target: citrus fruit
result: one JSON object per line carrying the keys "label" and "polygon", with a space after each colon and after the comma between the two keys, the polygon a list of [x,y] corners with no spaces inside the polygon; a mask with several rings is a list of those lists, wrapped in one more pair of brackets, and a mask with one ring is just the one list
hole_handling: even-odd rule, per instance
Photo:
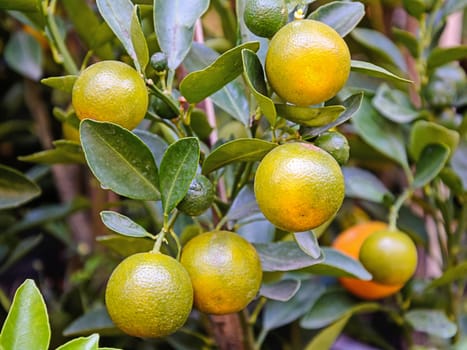
{"label": "citrus fruit", "polygon": [[[361,246],[367,237],[378,231],[387,229],[387,224],[377,221],[368,221],[350,227],[337,236],[332,245],[334,248],[351,257],[358,260]],[[374,300],[384,298],[397,293],[403,286],[403,284],[389,285],[385,285],[372,281],[366,281],[348,277],[340,277],[339,281],[343,287],[351,293],[363,299],[370,300]]]}
{"label": "citrus fruit", "polygon": [[215,193],[214,188],[212,184],[208,178],[201,174],[197,174],[191,183],[188,192],[182,200],[177,206],[178,210],[188,215],[193,216],[199,216],[209,208],[213,202]]}
{"label": "citrus fruit", "polygon": [[350,150],[349,144],[346,137],[342,134],[336,131],[327,131],[318,136],[314,142],[315,145],[323,149],[327,152],[333,156],[340,165],[346,164],[349,158]]}
{"label": "citrus fruit", "polygon": [[260,260],[255,248],[247,241],[236,233],[225,231],[211,231],[199,235],[191,239],[183,248],[180,261],[187,270],[191,278],[194,292],[194,304],[200,311],[210,314],[228,314],[242,310],[255,298],[261,285],[262,275]]}
{"label": "citrus fruit", "polygon": [[363,265],[373,276],[373,280],[386,285],[404,284],[411,278],[415,271],[417,266],[417,253],[416,246],[408,235],[398,230],[390,231],[386,229],[374,233],[365,240],[360,248],[359,259]]}
{"label": "citrus fruit", "polygon": [[262,37],[270,38],[283,26],[287,23],[288,17],[288,13],[286,4],[284,0],[248,0],[245,5],[244,14],[244,20],[245,24],[250,31],[256,35]]}
{"label": "citrus fruit", "polygon": [[309,143],[299,142],[294,142],[277,146],[264,157],[257,168],[254,184],[254,191],[259,208],[267,219],[276,226],[284,230],[294,232],[306,231],[317,227],[333,217],[342,204],[344,197],[344,178],[338,163],[329,153]]}
{"label": "citrus fruit", "polygon": [[175,113],[177,112],[171,108],[168,103],[160,98],[155,96],[151,96],[149,108],[152,111],[156,114],[161,118],[166,119],[172,119],[177,118],[179,114]]}
{"label": "citrus fruit", "polygon": [[277,95],[287,102],[301,106],[306,106],[320,103],[329,99],[336,95],[346,82],[350,72],[350,52],[345,42],[333,28],[319,21],[304,19],[293,21],[282,27],[273,37],[270,42],[265,62],[265,68],[268,81]]}
{"label": "citrus fruit", "polygon": [[158,72],[162,72],[168,69],[168,62],[166,54],[162,52],[155,52],[151,57],[150,62],[152,67]]}
{"label": "citrus fruit", "polygon": [[180,263],[172,257],[160,253],[150,252],[133,254],[123,260],[115,269],[111,275],[106,288],[105,299],[108,312],[115,325],[127,334],[138,337],[161,337],[171,334],[184,325],[192,309],[193,291],[189,275]]}
{"label": "citrus fruit", "polygon": [[91,119],[99,121],[103,121],[112,122],[131,130],[137,126],[145,116],[148,105],[148,96],[146,87],[144,81],[137,71],[125,63],[117,61],[101,61],[88,67],[78,76],[73,87],[72,94],[72,104],[79,119]]}

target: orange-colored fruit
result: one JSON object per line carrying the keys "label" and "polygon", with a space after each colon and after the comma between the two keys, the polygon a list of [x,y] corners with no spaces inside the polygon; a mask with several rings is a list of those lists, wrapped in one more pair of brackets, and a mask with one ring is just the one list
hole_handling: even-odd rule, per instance
{"label": "orange-colored fruit", "polygon": [[270,42],[265,62],[265,68],[268,81],[279,97],[288,102],[301,106],[314,105],[325,101],[333,97],[346,84],[350,71],[350,52],[345,42],[333,28],[319,21],[303,19],[293,21],[282,27],[273,37]]}
{"label": "orange-colored fruit", "polygon": [[214,231],[201,234],[190,240],[182,250],[181,262],[190,275],[194,292],[194,304],[200,311],[210,314],[227,314],[237,312],[243,309],[254,299],[258,292],[262,281],[262,272],[260,259],[254,247],[240,235],[227,231]]}
{"label": "orange-colored fruit", "polygon": [[135,69],[125,63],[117,61],[101,61],[86,68],[78,77],[73,87],[72,94],[72,104],[79,119],[90,119],[115,123],[130,130],[133,129],[141,122],[145,115],[148,107],[148,95],[144,80]]}
{"label": "orange-colored fruit", "polygon": [[115,268],[111,275],[106,288],[105,301],[110,316],[115,325],[127,334],[138,337],[163,337],[174,332],[184,325],[192,309],[193,297],[193,291],[189,275],[182,265],[172,257],[160,253],[150,252],[133,254],[124,260]]}
{"label": "orange-colored fruit", "polygon": [[333,217],[343,202],[345,189],[343,176],[340,166],[329,153],[309,143],[301,142],[293,142],[278,146],[268,153],[261,161],[256,172],[254,186],[254,191],[259,208],[267,219],[276,226],[286,231],[297,232],[310,230],[319,226]]}
{"label": "orange-colored fruit", "polygon": [[[371,221],[359,224],[358,224],[347,229],[340,234],[332,244],[334,248],[351,257],[358,260],[361,247],[366,238],[376,232],[387,229],[387,224],[377,221]],[[389,285],[385,285],[372,281],[365,281],[354,278],[346,277],[341,277],[339,280],[343,287],[353,294],[363,299],[370,300],[374,300],[384,298],[397,293],[403,286],[403,284]]]}

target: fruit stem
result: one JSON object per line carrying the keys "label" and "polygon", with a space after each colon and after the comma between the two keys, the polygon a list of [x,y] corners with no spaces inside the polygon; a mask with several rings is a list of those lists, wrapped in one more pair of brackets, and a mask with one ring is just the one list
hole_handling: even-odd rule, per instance
{"label": "fruit stem", "polygon": [[413,194],[413,189],[409,188],[406,188],[404,192],[398,197],[395,203],[391,206],[389,216],[389,231],[395,231],[397,228],[397,221],[399,213],[400,210],[405,201]]}
{"label": "fruit stem", "polygon": [[255,350],[260,350],[265,339],[268,333],[268,331],[267,329],[263,327],[260,332],[257,338],[255,345]]}
{"label": "fruit stem", "polygon": [[261,311],[265,305],[267,301],[267,298],[263,297],[261,297],[255,307],[248,320],[248,324],[250,325],[254,325],[256,322],[259,315]]}

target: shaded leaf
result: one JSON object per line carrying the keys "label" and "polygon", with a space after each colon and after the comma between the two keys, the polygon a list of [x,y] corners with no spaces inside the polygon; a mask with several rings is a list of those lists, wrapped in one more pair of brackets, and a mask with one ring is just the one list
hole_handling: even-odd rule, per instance
{"label": "shaded leaf", "polygon": [[74,339],[64,344],[56,349],[57,350],[98,350],[99,336],[98,334],[93,334],[88,337],[82,337]]}
{"label": "shaded leaf", "polygon": [[444,167],[449,157],[450,151],[448,147],[442,144],[432,144],[425,147],[422,152],[417,162],[416,166],[416,170],[412,185],[415,189],[421,187],[425,185],[436,177]]}
{"label": "shaded leaf", "polygon": [[41,190],[37,184],[25,176],[20,172],[12,168],[0,164],[0,209],[4,209],[17,207],[35,198],[41,194]]}
{"label": "shaded leaf", "polygon": [[431,335],[437,336],[445,339],[453,337],[457,331],[457,327],[455,323],[448,319],[444,312],[437,310],[424,310],[412,310],[406,313],[405,316],[406,321],[411,324],[414,329],[418,331],[427,333]]}
{"label": "shaded leaf", "polygon": [[72,93],[73,86],[78,76],[74,75],[66,75],[64,76],[50,77],[42,79],[41,78],[41,83],[52,88],[63,91],[68,93]]}
{"label": "shaded leaf", "polygon": [[103,306],[99,306],[87,312],[73,321],[73,322],[64,329],[63,334],[65,336],[71,336],[88,335],[92,333],[97,333],[102,336],[120,334],[122,333],[116,328],[111,320],[105,307]]}
{"label": "shaded leaf", "polygon": [[375,175],[368,171],[357,167],[341,167],[344,175],[345,187],[345,193],[346,197],[363,199],[378,203],[384,203],[388,200],[392,201],[394,199],[392,194],[385,186]]}
{"label": "shaded leaf", "polygon": [[319,258],[322,253],[315,234],[311,231],[307,231],[303,232],[296,232],[293,234],[296,242],[301,250],[313,258]]}
{"label": "shaded leaf", "polygon": [[326,328],[319,332],[305,348],[305,350],[321,350],[330,349],[346,325],[352,315],[351,313],[346,314],[338,320],[333,323]]}
{"label": "shaded leaf", "polygon": [[4,58],[9,66],[18,73],[30,79],[35,81],[39,80],[43,73],[42,70],[42,64],[43,58],[41,44],[31,36],[23,31],[16,31],[11,36],[4,48]]}
{"label": "shaded leaf", "polygon": [[467,261],[462,261],[459,265],[446,269],[440,277],[435,279],[429,283],[426,289],[440,287],[451,283],[455,281],[460,279],[464,279],[467,273]]}
{"label": "shaded leaf", "polygon": [[6,271],[17,262],[41,243],[43,236],[38,234],[37,236],[33,236],[24,238],[18,243],[10,253],[6,261],[3,262],[0,269],[0,274]]}
{"label": "shaded leaf", "polygon": [[111,235],[103,235],[96,238],[97,242],[110,249],[121,256],[126,257],[137,253],[150,251],[154,245],[154,241],[149,239],[143,239],[113,234]]}
{"label": "shaded leaf", "polygon": [[345,107],[337,105],[313,108],[309,107],[304,107],[286,104],[275,104],[276,110],[279,115],[284,118],[304,126],[313,127],[327,125],[333,122],[345,111]]}
{"label": "shaded leaf", "polygon": [[51,333],[47,311],[45,303],[41,294],[33,280],[27,279],[16,291],[14,298],[0,334],[0,348],[11,350],[23,350],[28,349],[43,350],[47,350],[49,345]]}
{"label": "shaded leaf", "polygon": [[161,137],[148,131],[139,129],[136,129],[132,132],[136,135],[142,140],[151,151],[155,160],[157,167],[160,167],[160,163],[165,152],[168,146],[167,142]]}
{"label": "shaded leaf", "polygon": [[373,77],[385,79],[391,81],[410,83],[413,81],[398,76],[383,68],[374,64],[367,62],[356,60],[351,60],[351,71],[362,73]]}
{"label": "shaded leaf", "polygon": [[46,164],[66,164],[85,163],[85,158],[80,144],[76,142],[68,140],[57,140],[53,142],[55,148],[42,151],[28,155],[18,157],[19,160],[27,162]]}
{"label": "shaded leaf", "polygon": [[147,237],[151,238],[152,236],[141,226],[126,216],[116,212],[110,211],[101,211],[100,214],[102,221],[106,227],[113,231],[126,236],[133,237]]}
{"label": "shaded leaf", "polygon": [[301,285],[301,281],[296,279],[285,279],[273,283],[263,284],[258,294],[272,300],[280,301],[285,302],[289,300],[296,294],[299,289]]}
{"label": "shaded leaf", "polygon": [[412,121],[418,117],[419,113],[412,105],[409,96],[401,91],[395,89],[391,89],[388,85],[382,84],[378,89],[375,96],[372,100],[373,107],[382,115],[392,121],[399,123],[407,123]]}
{"label": "shaded leaf", "polygon": [[463,189],[467,191],[467,141],[462,140],[459,144],[451,159],[451,165],[463,185]]}
{"label": "shaded leaf", "polygon": [[203,174],[208,174],[208,173],[232,163],[242,161],[257,161],[261,159],[270,151],[278,145],[264,140],[249,138],[240,138],[226,143],[213,150],[206,158],[203,164],[202,170]]}
{"label": "shaded leaf", "polygon": [[235,198],[226,215],[228,220],[238,220],[260,212],[252,187],[247,185],[242,188],[239,192]]}
{"label": "shaded leaf", "polygon": [[26,12],[40,12],[40,4],[41,4],[39,0],[2,0],[4,1],[0,1],[0,9],[5,10],[17,11]]}
{"label": "shaded leaf", "polygon": [[414,34],[408,31],[403,30],[399,28],[393,27],[391,30],[395,41],[402,44],[403,45],[408,49],[410,53],[414,58],[418,58],[418,43],[417,39]]}
{"label": "shaded leaf", "polygon": [[455,61],[461,60],[467,57],[467,45],[460,45],[454,47],[444,48],[438,47],[434,48],[430,54],[427,59],[427,66],[428,72],[432,71],[436,68],[440,66],[444,65],[450,62]]}
{"label": "shaded leaf", "polygon": [[129,131],[113,123],[99,122],[87,119],[82,121],[80,127],[81,141],[87,162],[93,173],[103,186],[117,193],[130,198],[146,200],[157,200],[161,197],[158,188],[158,171],[153,156],[145,144],[135,135]]}

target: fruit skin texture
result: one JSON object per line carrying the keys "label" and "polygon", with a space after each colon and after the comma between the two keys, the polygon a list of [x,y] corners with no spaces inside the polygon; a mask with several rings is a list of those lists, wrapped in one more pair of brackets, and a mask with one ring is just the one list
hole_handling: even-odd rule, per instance
{"label": "fruit skin texture", "polygon": [[227,231],[211,231],[199,235],[190,240],[183,249],[180,261],[190,275],[194,291],[194,304],[202,313],[222,315],[237,312],[243,309],[254,299],[258,292],[261,284],[262,274],[260,259],[254,247],[240,235]]}
{"label": "fruit skin texture", "polygon": [[199,216],[209,208],[213,203],[215,194],[214,187],[208,178],[201,174],[197,174],[191,183],[188,192],[182,200],[177,206],[180,211],[188,215],[193,216]]}
{"label": "fruit skin texture", "polygon": [[146,87],[144,81],[137,71],[127,64],[117,61],[101,61],[86,68],[78,77],[73,87],[72,94],[72,104],[79,119],[90,119],[115,123],[130,130],[135,128],[145,116],[148,106],[148,96]]}
{"label": "fruit skin texture", "polygon": [[[361,223],[350,227],[337,236],[332,245],[332,247],[349,256],[358,260],[361,246],[367,237],[378,231],[387,229],[387,224],[377,221],[368,221],[370,222]],[[385,285],[372,281],[366,281],[348,277],[342,277],[338,280],[344,288],[354,295],[367,300],[375,300],[385,298],[398,292],[403,286],[403,284],[389,285]]]}
{"label": "fruit skin texture", "polygon": [[359,254],[359,259],[364,266],[373,276],[373,280],[386,285],[405,284],[413,275],[416,269],[418,260],[416,246],[408,235],[400,231],[393,231],[383,230],[374,233],[365,240],[362,245]]}
{"label": "fruit skin texture", "polygon": [[348,143],[347,138],[342,134],[336,131],[327,131],[318,136],[313,144],[323,149],[333,156],[340,165],[343,165],[347,163],[349,158],[350,152],[350,147]]}
{"label": "fruit skin texture", "polygon": [[283,230],[294,232],[306,231],[317,227],[333,217],[343,202],[345,189],[342,171],[335,159],[327,152],[311,144],[302,142],[285,143],[275,148],[264,157],[257,168],[254,185],[254,191],[259,208],[269,221]]}
{"label": "fruit skin texture", "polygon": [[279,30],[271,40],[267,54],[265,64],[266,75],[271,86],[278,96],[288,102],[301,106],[306,106],[320,103],[329,99],[336,95],[346,82],[350,72],[350,52],[345,42],[334,29],[323,23],[313,20],[304,19],[290,22]]}
{"label": "fruit skin texture", "polygon": [[115,269],[111,275],[106,288],[105,297],[107,309],[111,318],[115,325],[127,334],[137,337],[163,337],[172,333],[184,325],[192,309],[193,297],[193,291],[189,275],[180,263],[172,257],[160,253],[148,252],[134,254],[122,261]]}
{"label": "fruit skin texture", "polygon": [[288,17],[287,5],[284,0],[248,0],[245,5],[244,14],[244,21],[249,30],[256,35],[262,37],[270,38],[282,27],[287,23]]}

